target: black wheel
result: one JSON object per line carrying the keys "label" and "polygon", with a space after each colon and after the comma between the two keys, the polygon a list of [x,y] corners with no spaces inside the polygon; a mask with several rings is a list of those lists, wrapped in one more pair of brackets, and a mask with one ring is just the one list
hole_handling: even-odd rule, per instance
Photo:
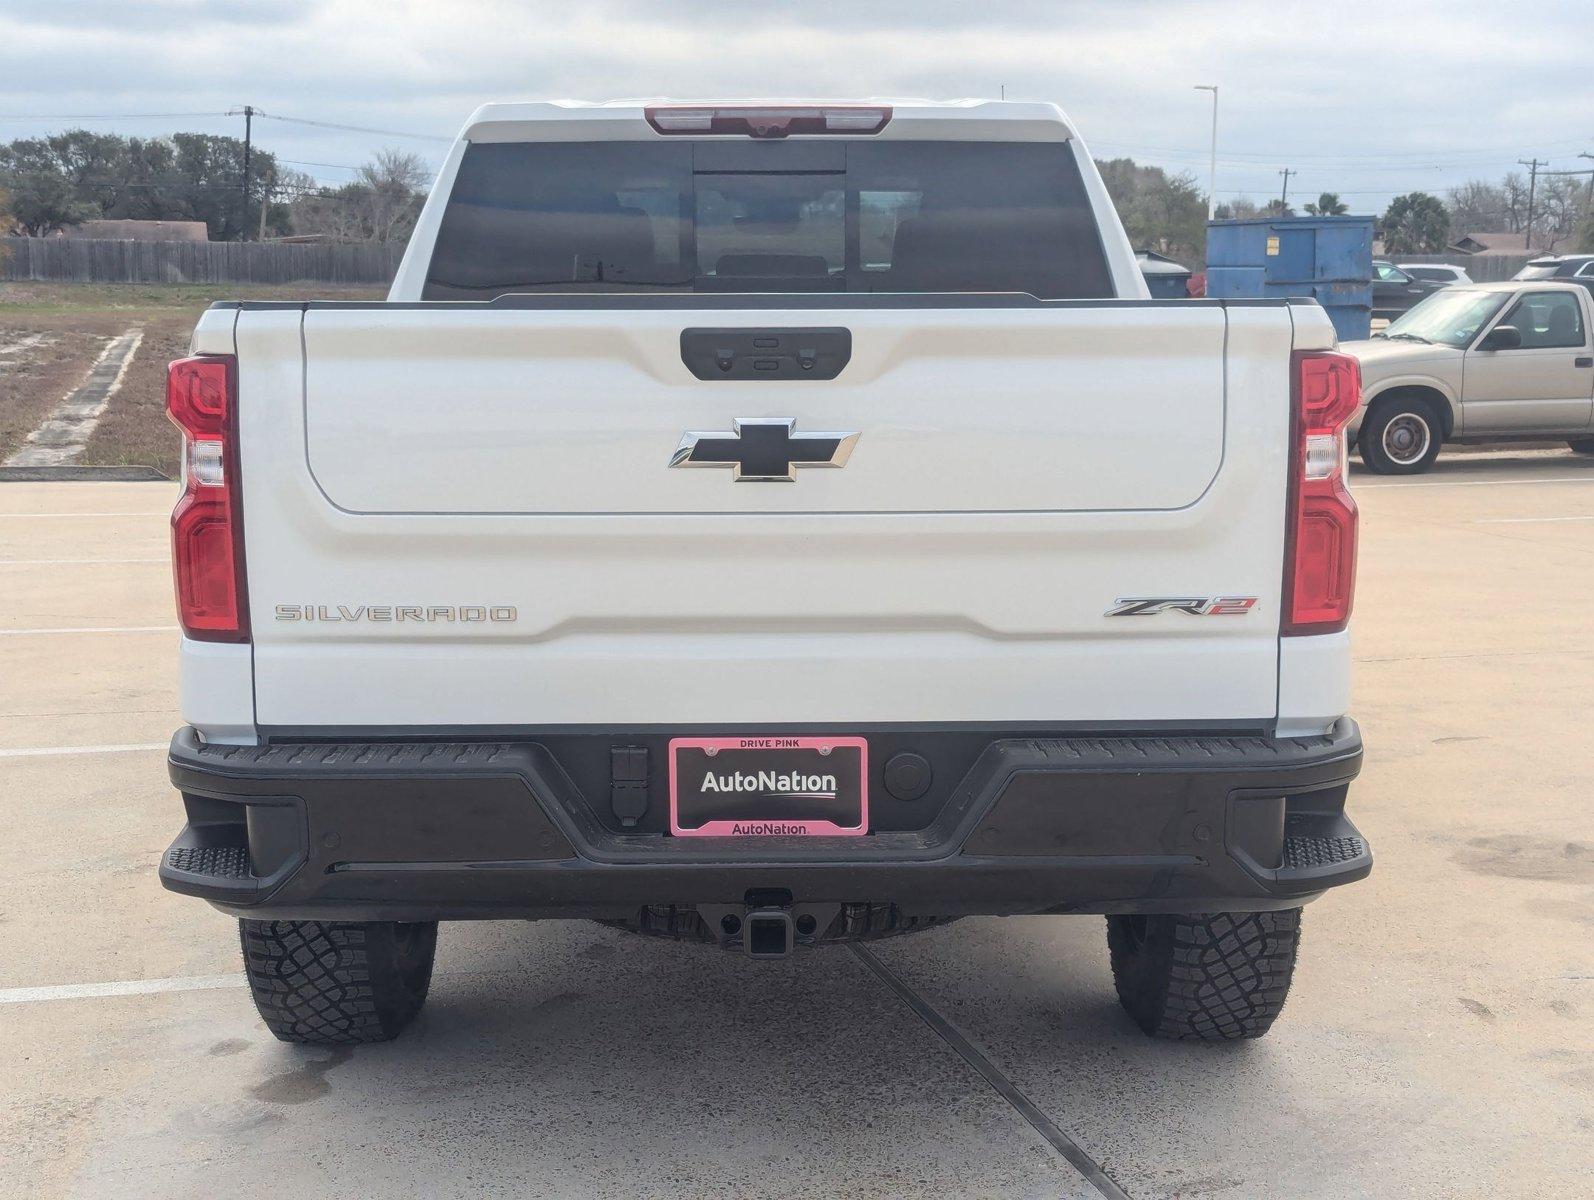
{"label": "black wheel", "polygon": [[386,1041],[397,1036],[420,1011],[428,991],[436,950],[437,923],[274,921],[239,920],[246,973],[257,1009],[271,1032],[284,1042],[331,1045]]}
{"label": "black wheel", "polygon": [[1112,970],[1120,1003],[1145,1033],[1158,1038],[1195,1041],[1222,1041],[1260,1037],[1268,1031],[1281,1010],[1290,984],[1298,947],[1301,909],[1270,912],[1179,915],[1116,915],[1107,917]]}
{"label": "black wheel", "polygon": [[1576,453],[1587,455],[1594,455],[1594,437],[1570,439],[1567,444]]}
{"label": "black wheel", "polygon": [[1394,397],[1376,401],[1359,430],[1358,447],[1363,461],[1372,472],[1389,475],[1422,473],[1427,470],[1437,458],[1443,439],[1443,429],[1438,413],[1428,401],[1420,398],[1405,399]]}

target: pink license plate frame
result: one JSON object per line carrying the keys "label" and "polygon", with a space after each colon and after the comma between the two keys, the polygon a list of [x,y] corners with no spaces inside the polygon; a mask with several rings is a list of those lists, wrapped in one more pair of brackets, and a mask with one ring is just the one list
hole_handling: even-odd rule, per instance
{"label": "pink license plate frame", "polygon": [[[868,832],[869,806],[868,741],[861,737],[759,735],[743,737],[698,738],[672,738],[668,746],[670,827],[673,836],[751,838],[805,836],[810,837],[862,836]],[[766,818],[711,820],[693,827],[683,827],[679,820],[680,783],[679,750],[699,750],[714,758],[728,750],[727,760],[755,760],[765,752],[813,751],[812,766],[819,769],[830,752],[840,748],[857,749],[859,818],[857,826],[840,825],[830,819],[787,818],[774,811]],[[780,797],[773,795],[768,803],[778,805]],[[826,793],[816,792],[803,794],[821,796]]]}

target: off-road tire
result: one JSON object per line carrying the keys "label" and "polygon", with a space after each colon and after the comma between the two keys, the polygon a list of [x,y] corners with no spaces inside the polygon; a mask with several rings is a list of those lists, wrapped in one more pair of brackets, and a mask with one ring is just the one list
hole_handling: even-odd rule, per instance
{"label": "off-road tire", "polygon": [[1585,455],[1594,455],[1594,437],[1568,439],[1567,443],[1570,449],[1577,453]]}
{"label": "off-road tire", "polygon": [[[1438,457],[1444,439],[1442,418],[1431,402],[1419,397],[1405,398],[1394,396],[1376,400],[1365,417],[1358,434],[1358,449],[1364,464],[1374,473],[1386,475],[1408,475],[1426,472]],[[1421,445],[1421,451],[1409,458],[1393,457],[1385,445],[1385,432],[1398,423],[1401,430],[1416,430],[1420,423],[1425,440]]]}
{"label": "off-road tire", "polygon": [[1211,1042],[1261,1037],[1269,1030],[1282,1008],[1290,984],[1298,949],[1301,909],[1270,912],[1132,916],[1114,915],[1107,918],[1112,970],[1120,1003],[1146,1034],[1162,1039]]}
{"label": "off-road tire", "polygon": [[438,923],[279,921],[239,920],[245,970],[256,1007],[271,1032],[281,1041],[304,1044],[337,1045],[386,1041],[396,1037],[420,1011],[427,996],[435,955]]}

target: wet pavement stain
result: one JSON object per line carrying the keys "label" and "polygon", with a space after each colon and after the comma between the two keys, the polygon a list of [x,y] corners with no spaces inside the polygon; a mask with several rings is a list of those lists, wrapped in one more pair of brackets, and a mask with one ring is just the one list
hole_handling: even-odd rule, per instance
{"label": "wet pavement stain", "polygon": [[1584,884],[1594,884],[1594,844],[1508,834],[1473,838],[1451,855],[1458,864],[1474,872],[1517,879]]}
{"label": "wet pavement stain", "polygon": [[251,1087],[250,1094],[256,1099],[267,1103],[295,1105],[318,1099],[330,1093],[332,1087],[325,1077],[330,1070],[349,1060],[353,1053],[352,1047],[338,1047],[329,1050],[326,1058],[306,1061],[298,1068],[273,1075]]}

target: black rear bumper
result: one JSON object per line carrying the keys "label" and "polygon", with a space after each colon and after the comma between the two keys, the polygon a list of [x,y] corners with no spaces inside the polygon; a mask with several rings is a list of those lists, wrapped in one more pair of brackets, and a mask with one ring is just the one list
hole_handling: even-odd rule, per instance
{"label": "black rear bumper", "polygon": [[909,915],[1238,911],[1293,907],[1371,871],[1371,850],[1342,810],[1362,757],[1360,730],[1347,719],[1325,736],[1295,739],[1235,736],[1002,737],[979,741],[961,778],[948,778],[933,816],[918,828],[883,829],[855,838],[688,839],[620,828],[575,783],[557,738],[504,742],[303,742],[247,747],[202,744],[191,728],[176,733],[169,756],[170,776],[183,795],[189,821],[162,861],[159,874],[167,889],[202,897],[235,915],[277,919],[404,920],[585,917],[629,919],[645,906],[741,906],[785,896],[785,903],[893,903]]}

